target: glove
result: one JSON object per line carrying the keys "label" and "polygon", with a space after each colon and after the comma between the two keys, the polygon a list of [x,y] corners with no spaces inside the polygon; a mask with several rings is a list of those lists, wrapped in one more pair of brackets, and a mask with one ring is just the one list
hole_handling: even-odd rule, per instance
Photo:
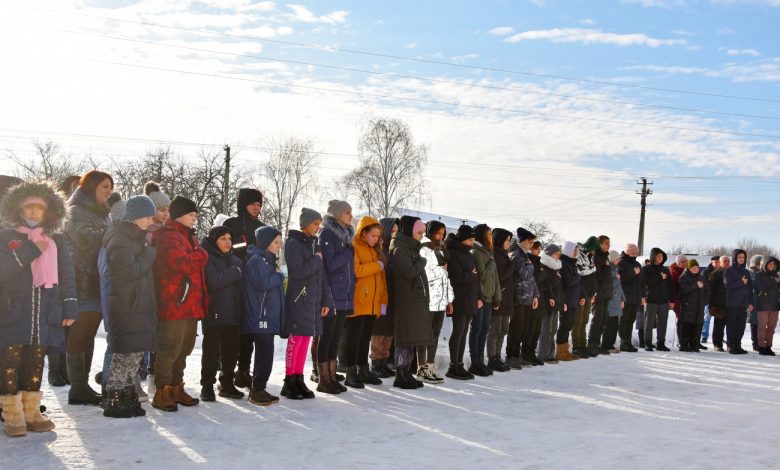
{"label": "glove", "polygon": [[387,304],[381,304],[380,309],[380,314],[381,316],[385,316],[387,312]]}

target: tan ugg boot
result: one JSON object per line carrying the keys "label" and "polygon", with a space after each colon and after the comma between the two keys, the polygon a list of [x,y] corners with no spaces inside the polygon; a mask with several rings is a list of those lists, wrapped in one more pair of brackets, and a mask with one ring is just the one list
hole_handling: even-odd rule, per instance
{"label": "tan ugg boot", "polygon": [[42,391],[22,391],[22,400],[26,425],[28,431],[37,432],[47,432],[54,429],[55,425],[45,414],[41,413],[40,408],[42,397]]}
{"label": "tan ugg boot", "polygon": [[570,360],[574,361],[582,359],[580,357],[572,353],[569,348],[569,344],[568,343],[564,345],[564,349],[566,353],[570,358]]}
{"label": "tan ugg boot", "polygon": [[0,406],[2,406],[2,416],[5,425],[4,430],[7,435],[11,437],[18,437],[27,435],[27,426],[25,420],[22,402],[22,393],[19,392],[15,395],[0,395]]}

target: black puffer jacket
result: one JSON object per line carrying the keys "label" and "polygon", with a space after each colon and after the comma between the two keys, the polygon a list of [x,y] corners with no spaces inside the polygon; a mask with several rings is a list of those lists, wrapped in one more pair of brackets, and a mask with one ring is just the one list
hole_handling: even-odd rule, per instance
{"label": "black puffer jacket", "polygon": [[428,281],[425,271],[426,259],[419,254],[421,243],[408,235],[399,232],[391,243],[390,251],[394,262],[395,326],[394,341],[397,346],[425,346],[433,344],[434,340],[430,318],[428,311],[429,301]]}
{"label": "black puffer jacket", "polygon": [[242,320],[243,278],[243,264],[240,259],[231,252],[226,254],[222,253],[207,237],[202,237],[201,246],[208,254],[208,260],[205,270],[206,283],[209,293],[209,304],[206,316],[202,320],[204,328],[215,326],[240,326]]}
{"label": "black puffer jacket", "polygon": [[448,271],[455,298],[453,303],[454,315],[467,315],[471,316],[476,313],[480,286],[475,260],[468,247],[455,238],[454,234],[449,234],[446,240],[446,245],[450,256],[448,266]]}
{"label": "black puffer jacket", "polygon": [[581,282],[581,278],[576,265],[577,259],[562,254],[561,258],[562,266],[560,271],[568,312],[573,313],[579,306],[579,300],[585,298],[585,294]]}
{"label": "black puffer jacket", "polygon": [[98,263],[98,253],[104,236],[108,228],[109,223],[108,219],[109,209],[106,205],[99,205],[94,198],[81,188],[77,188],[66,204],[67,208],[63,232],[69,245],[74,267],[79,305],[79,311],[99,310],[100,286]]}
{"label": "black puffer jacket", "polygon": [[718,268],[711,271],[708,277],[709,289],[709,306],[724,309],[726,304],[724,281],[724,268]]}
{"label": "black puffer jacket", "polygon": [[[780,285],[777,281],[780,276],[777,269],[780,268],[780,261],[774,257],[769,257],[764,263],[759,273],[755,277],[755,281],[753,286],[757,302],[756,311],[773,311],[780,310]],[[768,270],[768,265],[774,261],[774,269]]]}
{"label": "black puffer jacket", "polygon": [[246,243],[245,247],[236,248],[235,253],[242,261],[246,261],[248,246],[254,245],[256,241],[255,232],[258,228],[266,225],[258,219],[252,218],[248,213],[246,208],[251,202],[258,201],[262,202],[263,196],[259,190],[252,188],[240,188],[238,193],[237,202],[237,216],[226,219],[222,225],[230,229],[232,238],[234,244]]}
{"label": "black puffer jacket", "polygon": [[[618,265],[618,272],[620,276],[622,289],[626,298],[626,304],[639,305],[641,302],[642,293],[641,278],[641,266],[635,257],[630,256],[623,252]],[[639,267],[639,274],[634,270]]]}
{"label": "black puffer jacket", "polygon": [[610,300],[614,296],[611,273],[611,267],[608,258],[609,254],[599,249],[594,252],[593,260],[596,268],[596,281],[597,287],[596,294],[600,300]]}
{"label": "black puffer jacket", "polygon": [[[698,324],[703,323],[705,306],[708,304],[709,294],[709,284],[702,271],[694,275],[690,270],[686,269],[681,275],[679,280],[682,318],[683,323]],[[698,282],[701,282],[703,286],[699,287]]]}
{"label": "black puffer jacket", "polygon": [[503,247],[496,247],[494,253],[500,284],[502,301],[499,310],[492,312],[495,314],[506,315],[510,315],[514,312],[516,281],[513,261],[511,260],[507,251],[503,250]]}
{"label": "black puffer jacket", "polygon": [[[649,304],[664,304],[673,301],[674,293],[671,274],[668,269],[664,265],[668,259],[665,252],[659,248],[652,248],[650,255],[651,264],[644,266],[642,270],[642,277],[643,295]],[[658,253],[663,254],[663,260],[661,264],[655,264],[655,258]]]}

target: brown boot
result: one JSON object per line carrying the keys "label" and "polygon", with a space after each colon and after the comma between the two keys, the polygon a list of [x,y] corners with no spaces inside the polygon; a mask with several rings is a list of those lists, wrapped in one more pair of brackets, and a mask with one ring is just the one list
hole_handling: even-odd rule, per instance
{"label": "brown boot", "polygon": [[319,392],[330,394],[336,394],[343,393],[335,380],[331,375],[331,369],[329,363],[318,363],[319,377],[319,381],[316,390]]}
{"label": "brown boot", "polygon": [[564,346],[564,349],[566,353],[570,358],[570,360],[575,361],[580,359],[582,358],[577,355],[572,353],[569,348],[569,344],[567,342]]}
{"label": "brown boot", "polygon": [[184,388],[184,384],[183,382],[179,384],[171,386],[172,388],[172,393],[171,398],[175,403],[180,404],[184,406],[194,406],[198,404],[199,400],[189,395]]}
{"label": "brown boot", "polygon": [[11,437],[19,437],[27,435],[27,426],[25,419],[22,401],[22,393],[18,392],[14,395],[0,395],[0,405],[2,408],[2,417],[5,423],[4,429],[6,434]]}
{"label": "brown boot", "polygon": [[22,400],[27,430],[34,432],[46,432],[51,431],[55,428],[55,424],[44,414],[41,413],[40,408],[42,397],[42,391],[22,391]]}
{"label": "brown boot", "polygon": [[169,385],[166,385],[162,388],[157,388],[155,392],[152,404],[153,407],[167,412],[174,412],[178,410],[176,402],[172,400],[173,387]]}
{"label": "brown boot", "polygon": [[342,391],[340,392],[345,392],[348,390],[346,386],[342,385],[337,378],[337,361],[333,360],[328,362],[330,373],[330,377],[332,378],[332,382]]}

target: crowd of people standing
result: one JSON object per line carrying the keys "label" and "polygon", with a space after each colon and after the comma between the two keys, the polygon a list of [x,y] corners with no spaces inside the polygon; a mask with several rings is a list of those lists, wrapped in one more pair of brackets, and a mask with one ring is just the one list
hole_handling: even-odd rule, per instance
{"label": "crowd of people standing", "polygon": [[[680,254],[668,267],[665,251],[654,247],[644,265],[637,261],[639,249],[631,243],[619,254],[605,235],[544,246],[530,230],[461,225],[453,234],[440,222],[408,216],[378,220],[366,215],[354,224],[352,208],[346,201],[330,200],[325,214],[303,207],[296,228],[285,234],[260,222],[264,194],[253,188],[240,189],[236,217],[219,217],[208,233],[198,239],[195,230],[199,209],[194,201],[181,196],[171,198],[154,182],[147,184],[143,193],[123,200],[115,191],[112,175],[94,170],[56,186],[49,183],[5,179],[0,210],[0,404],[5,431],[10,437],[53,430],[54,424],[43,412],[41,386],[46,355],[51,386],[69,386],[68,404],[101,406],[105,417],[128,418],[147,414],[141,403],[150,399],[154,408],[169,412],[221,397],[241,400],[247,390],[249,403],[266,407],[280,400],[268,391],[277,336],[286,339],[285,376],[280,395],[294,401],[316,397],[303,375],[310,355],[316,392],[334,394],[381,384],[390,377],[397,388],[414,389],[448,380],[469,380],[509,371],[638,350],[632,342],[636,328],[640,349],[665,351],[669,311],[676,314],[679,351],[700,352],[711,335],[715,350],[746,355],[741,342],[749,321],[754,350],[773,357],[772,342],[780,308],[780,261],[773,257],[752,256],[739,249],[730,256],[714,256],[706,268]],[[199,399],[188,394],[183,373],[197,340],[198,322],[203,336]],[[100,392],[89,386],[96,334],[102,322],[107,333],[107,347],[96,378]],[[436,354],[445,318],[452,323],[447,371],[437,369]]]}

